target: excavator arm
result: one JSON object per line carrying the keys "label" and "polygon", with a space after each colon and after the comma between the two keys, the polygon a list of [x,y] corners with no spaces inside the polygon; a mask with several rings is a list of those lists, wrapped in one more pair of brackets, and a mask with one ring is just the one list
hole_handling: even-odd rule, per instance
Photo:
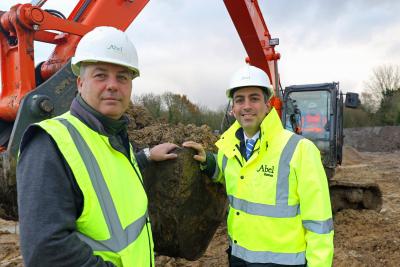
{"label": "excavator arm", "polygon": [[[80,0],[67,19],[61,13],[53,10],[44,10],[40,7],[45,1],[37,1],[33,4],[16,4],[8,12],[0,11],[0,62],[2,86],[0,96],[0,151],[8,150],[13,156],[17,153],[21,136],[28,125],[48,117],[59,115],[67,110],[76,92],[76,87],[73,75],[67,65],[74,52],[81,37],[96,26],[105,25],[112,26],[124,30],[128,27],[145,6],[149,0],[123,0],[119,1],[99,0]],[[54,51],[47,61],[40,63],[35,69],[34,54],[34,41],[50,43],[55,45]]]}
{"label": "excavator arm", "polygon": [[248,55],[246,62],[263,70],[267,73],[274,90],[274,96],[271,100],[271,103],[281,116],[282,102],[282,94],[280,88],[280,81],[278,69],[278,61],[280,58],[280,54],[275,51],[275,45],[277,45],[279,41],[278,39],[272,39],[257,1],[251,0],[224,0],[225,5],[246,51]]}

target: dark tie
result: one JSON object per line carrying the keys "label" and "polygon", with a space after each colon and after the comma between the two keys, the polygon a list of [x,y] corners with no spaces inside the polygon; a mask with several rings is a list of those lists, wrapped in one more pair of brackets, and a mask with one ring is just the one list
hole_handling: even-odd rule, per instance
{"label": "dark tie", "polygon": [[246,159],[247,161],[250,157],[254,147],[254,145],[256,141],[252,139],[247,139],[246,144]]}

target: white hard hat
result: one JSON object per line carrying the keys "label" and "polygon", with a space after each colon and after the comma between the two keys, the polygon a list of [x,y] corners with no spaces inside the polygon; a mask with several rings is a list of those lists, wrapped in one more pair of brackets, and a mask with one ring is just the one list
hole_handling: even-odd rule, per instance
{"label": "white hard hat", "polygon": [[262,70],[256,67],[250,65],[246,65],[234,73],[230,82],[230,87],[226,90],[226,94],[228,98],[233,98],[233,92],[238,88],[252,86],[260,87],[261,89],[265,90],[268,95],[268,98],[271,98],[273,94],[273,90],[272,86],[269,81],[267,74]]}
{"label": "white hard hat", "polygon": [[82,37],[76,49],[75,54],[71,61],[71,66],[73,73],[77,76],[79,76],[80,63],[85,62],[102,62],[115,64],[127,67],[129,69],[133,72],[133,76],[135,77],[139,76],[138,59],[136,48],[126,34],[126,33],[113,27],[107,26],[101,26],[95,28]]}

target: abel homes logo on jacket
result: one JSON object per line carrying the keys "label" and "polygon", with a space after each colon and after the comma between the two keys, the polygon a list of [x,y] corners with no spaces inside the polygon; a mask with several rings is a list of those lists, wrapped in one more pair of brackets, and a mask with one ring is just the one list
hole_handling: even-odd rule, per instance
{"label": "abel homes logo on jacket", "polygon": [[258,173],[262,172],[264,176],[273,177],[274,173],[274,166],[269,166],[266,164],[262,164],[257,170]]}

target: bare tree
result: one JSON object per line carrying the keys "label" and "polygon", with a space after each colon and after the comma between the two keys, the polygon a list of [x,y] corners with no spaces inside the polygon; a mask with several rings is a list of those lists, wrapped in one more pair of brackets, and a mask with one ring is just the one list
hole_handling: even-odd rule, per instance
{"label": "bare tree", "polygon": [[161,117],[162,107],[162,102],[161,97],[160,95],[156,95],[153,93],[145,93],[147,94],[143,94],[138,97],[134,98],[136,103],[144,105],[153,117],[157,119]]}
{"label": "bare tree", "polygon": [[361,99],[362,107],[365,111],[369,113],[375,113],[379,106],[379,101],[377,104],[377,100],[376,100],[371,93],[363,92],[362,92],[360,97]]}
{"label": "bare tree", "polygon": [[400,69],[398,65],[383,65],[374,69],[369,81],[365,83],[367,89],[365,94],[360,95],[365,105],[371,107],[371,110],[375,112],[379,109],[383,98],[388,95],[392,92],[400,89]]}

